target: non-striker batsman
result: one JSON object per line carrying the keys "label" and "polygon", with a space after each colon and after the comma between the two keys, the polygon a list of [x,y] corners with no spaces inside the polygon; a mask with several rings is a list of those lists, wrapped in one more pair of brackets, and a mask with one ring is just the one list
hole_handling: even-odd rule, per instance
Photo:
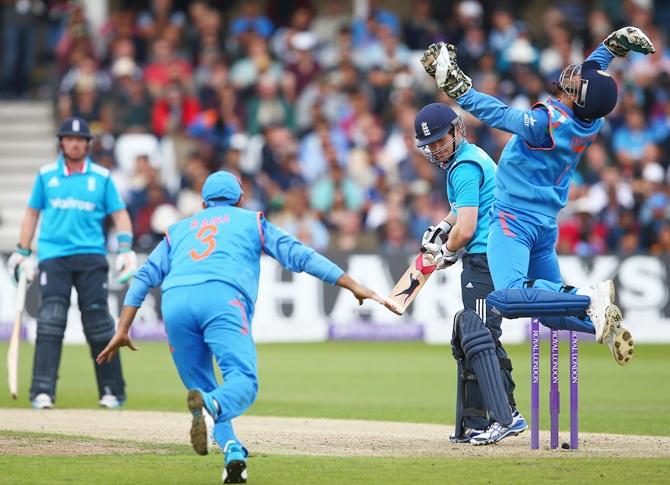
{"label": "non-striker batsman", "polygon": [[[30,398],[35,409],[50,408],[54,405],[63,338],[66,326],[72,287],[76,287],[83,328],[93,358],[105,347],[114,334],[114,321],[108,310],[108,270],[106,242],[103,222],[110,215],[116,229],[119,249],[116,264],[120,284],[131,278],[136,268],[136,257],[132,249],[132,230],[130,218],[107,169],[94,163],[87,153],[92,137],[85,119],[69,118],[62,123],[57,134],[61,153],[55,162],[42,166],[37,175],[22,224],[18,246],[8,261],[9,273],[18,279],[21,270],[30,265],[31,245],[41,214],[41,221],[38,246],[40,302]],[[116,357],[111,365],[101,366],[94,362],[100,402],[101,407],[112,408],[120,406],[126,398],[120,360]]]}

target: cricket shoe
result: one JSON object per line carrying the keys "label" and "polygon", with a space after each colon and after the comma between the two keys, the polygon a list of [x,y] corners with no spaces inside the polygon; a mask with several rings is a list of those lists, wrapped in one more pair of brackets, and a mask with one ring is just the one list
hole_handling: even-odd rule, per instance
{"label": "cricket shoe", "polygon": [[471,439],[480,434],[485,432],[484,430],[474,429],[468,428],[466,427],[461,435],[457,437],[453,432],[449,437],[449,441],[454,444],[469,443]]}
{"label": "cricket shoe", "polygon": [[527,423],[517,409],[512,415],[512,421],[509,426],[505,426],[497,422],[492,423],[487,429],[486,431],[474,437],[470,441],[470,443],[476,446],[494,444],[509,436],[516,436],[518,435],[528,428]]}
{"label": "cricket shoe", "polygon": [[48,394],[44,393],[39,393],[32,401],[32,405],[33,409],[39,410],[46,409],[53,409],[53,402],[51,398]]}
{"label": "cricket shoe", "polygon": [[101,408],[112,409],[118,409],[123,405],[124,401],[118,399],[115,395],[111,394],[104,394],[99,401],[99,405]]}
{"label": "cricket shoe", "polygon": [[618,321],[617,325],[613,325],[608,333],[605,335],[604,340],[609,347],[616,362],[620,365],[625,365],[630,361],[633,356],[634,348],[634,342],[630,331],[619,322]]}
{"label": "cricket shoe", "polygon": [[[188,391],[187,398],[188,408],[192,415],[192,423],[190,433],[191,443],[195,451],[200,455],[207,455],[209,445],[211,442],[211,430],[214,418],[218,413],[216,404],[213,398],[200,389],[196,388]],[[207,415],[213,419],[207,419]]]}
{"label": "cricket shoe", "polygon": [[586,311],[595,328],[596,342],[603,343],[605,336],[611,331],[612,327],[618,325],[621,319],[621,313],[618,307],[614,304],[615,292],[614,284],[612,280],[606,280],[606,281],[598,283],[587,292],[590,299],[590,304]]}
{"label": "cricket shoe", "polygon": [[246,483],[247,481],[246,459],[247,453],[243,446],[238,442],[230,439],[225,445],[223,449],[225,456],[225,464],[222,476],[223,483]]}

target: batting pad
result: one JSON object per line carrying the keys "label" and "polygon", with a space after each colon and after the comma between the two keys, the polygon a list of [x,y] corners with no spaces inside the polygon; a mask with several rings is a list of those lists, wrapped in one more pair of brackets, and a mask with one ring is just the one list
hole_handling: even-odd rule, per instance
{"label": "batting pad", "polygon": [[512,421],[511,410],[507,393],[502,381],[500,365],[494,340],[489,330],[478,315],[470,310],[466,310],[461,313],[458,324],[461,331],[461,343],[466,359],[473,367],[482,397],[487,408],[497,422],[508,427]]}
{"label": "batting pad", "polygon": [[515,288],[509,289],[497,290],[489,294],[486,300],[488,305],[492,306],[494,311],[506,318],[537,317],[574,317],[582,319],[586,318],[586,310],[591,302],[588,296],[535,288]]}

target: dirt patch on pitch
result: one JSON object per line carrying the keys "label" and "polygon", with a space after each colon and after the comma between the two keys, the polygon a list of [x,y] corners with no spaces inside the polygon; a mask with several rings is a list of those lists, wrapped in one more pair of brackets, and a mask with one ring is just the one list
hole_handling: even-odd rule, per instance
{"label": "dirt patch on pitch", "polygon": [[[369,421],[245,416],[235,420],[236,432],[253,454],[280,454],[346,456],[503,457],[526,458],[530,456],[618,457],[623,458],[640,457],[670,458],[670,437],[580,433],[580,450],[548,450],[548,433],[540,433],[544,448],[533,453],[529,449],[529,433],[505,440],[497,445],[479,447],[451,444],[447,437],[453,430],[452,426],[427,424]],[[186,413],[86,410],[61,410],[37,411],[20,409],[0,409],[0,430],[65,434],[111,440],[135,441],[155,445],[189,444],[190,416]],[[7,450],[0,437],[0,453],[18,454],[11,447]],[[70,439],[61,442],[57,447],[69,446]],[[43,448],[44,454],[55,454],[50,450]],[[566,432],[560,442],[569,439]],[[107,453],[118,453],[114,448]],[[99,443],[104,449],[108,443]],[[82,443],[89,448],[92,443]]]}
{"label": "dirt patch on pitch", "polygon": [[135,446],[110,441],[90,440],[82,440],[67,437],[31,435],[23,436],[0,436],[0,455],[41,456],[71,456],[117,454],[127,454],[148,452],[148,450]]}

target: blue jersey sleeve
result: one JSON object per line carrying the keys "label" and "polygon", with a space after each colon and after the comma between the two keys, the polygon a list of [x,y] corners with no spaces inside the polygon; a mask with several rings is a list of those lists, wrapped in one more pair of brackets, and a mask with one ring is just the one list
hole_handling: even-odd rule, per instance
{"label": "blue jersey sleeve", "polygon": [[611,62],[615,57],[602,43],[587,57],[586,61],[593,60],[598,62],[602,70],[606,70]]}
{"label": "blue jersey sleeve", "polygon": [[40,210],[44,209],[45,203],[44,188],[42,180],[41,174],[38,173],[32,191],[28,204],[28,208],[29,207],[36,210]]}
{"label": "blue jersey sleeve", "polygon": [[113,181],[110,176],[106,179],[105,190],[105,202],[106,214],[110,214],[112,213],[126,208],[126,206],[117,190]]}
{"label": "blue jersey sleeve", "polygon": [[460,162],[449,175],[454,195],[454,201],[450,201],[457,209],[461,207],[479,207],[479,194],[483,176],[483,172],[480,166],[473,162]]}
{"label": "blue jersey sleeve", "polygon": [[521,110],[509,107],[497,98],[477,91],[472,88],[455,100],[461,107],[490,126],[519,135],[531,145],[535,147],[551,146],[551,139],[549,129],[549,118],[546,109],[540,107],[530,110]]}
{"label": "blue jersey sleeve", "polygon": [[333,285],[345,273],[340,267],[311,248],[305,245],[273,224],[262,218],[262,225],[264,240],[264,249],[266,253],[275,259],[286,268],[295,272],[305,272]]}
{"label": "blue jersey sleeve", "polygon": [[159,286],[170,270],[169,245],[165,237],[151,253],[146,261],[135,275],[131,285],[124,299],[124,305],[136,307],[140,307],[150,289]]}

